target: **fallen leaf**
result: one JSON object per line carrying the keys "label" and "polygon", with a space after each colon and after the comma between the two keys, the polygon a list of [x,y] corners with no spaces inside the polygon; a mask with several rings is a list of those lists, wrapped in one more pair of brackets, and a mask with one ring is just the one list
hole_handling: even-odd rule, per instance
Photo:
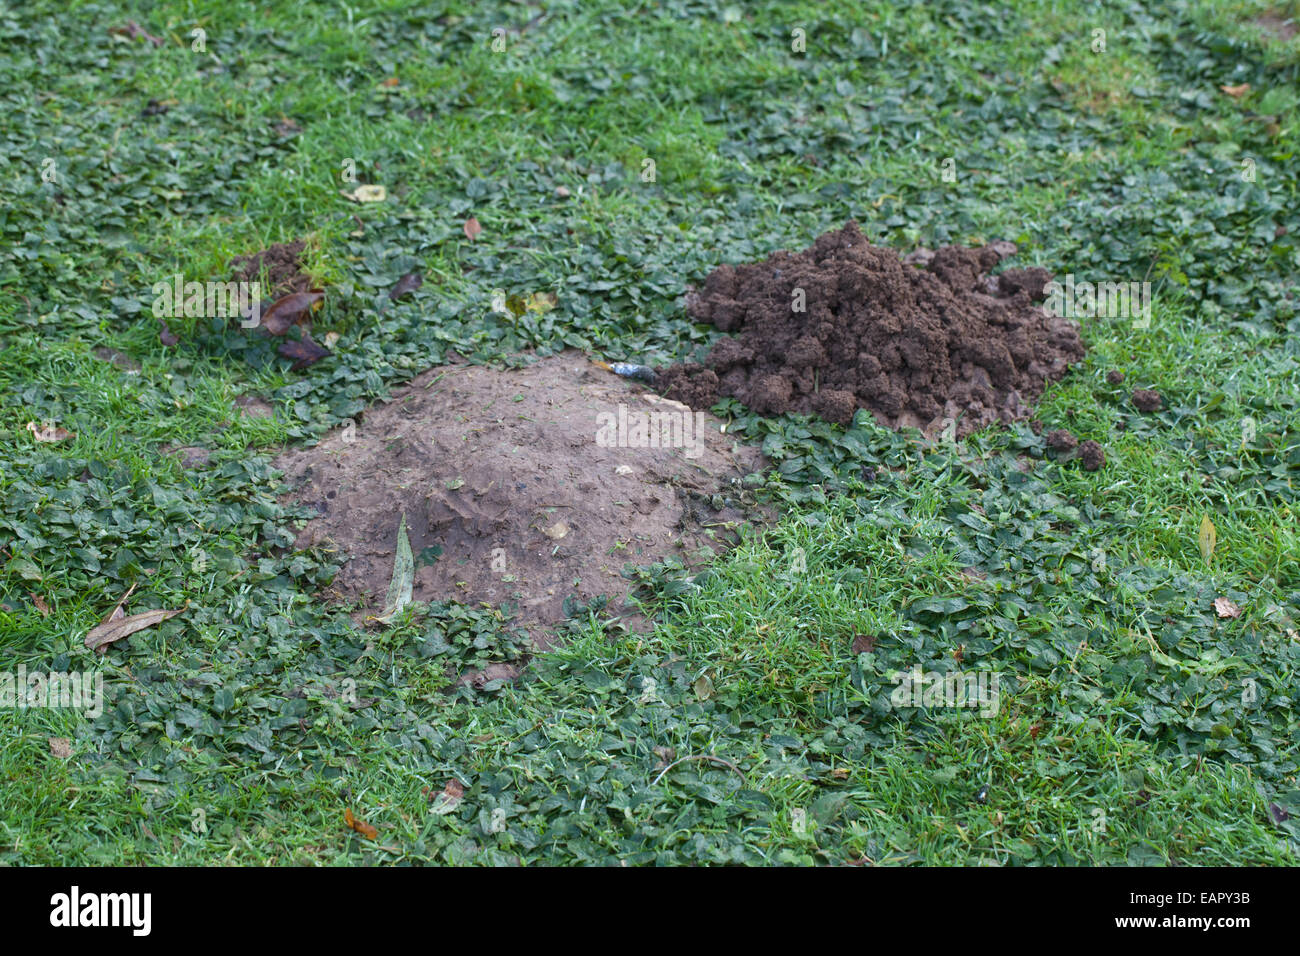
{"label": "fallen leaf", "polygon": [[69,738],[59,737],[48,737],[48,744],[51,755],[59,759],[67,759],[71,757],[72,751]]}
{"label": "fallen leaf", "polygon": [[702,701],[708,699],[714,693],[714,686],[710,677],[706,674],[700,676],[693,684],[693,689],[698,699]]}
{"label": "fallen leaf", "polygon": [[384,201],[387,197],[386,186],[367,184],[357,186],[352,192],[342,191],[344,197],[359,203],[370,203]]}
{"label": "fallen leaf", "polygon": [[413,591],[414,559],[406,529],[405,516],[403,512],[399,525],[393,572],[383,613],[375,619],[385,623],[411,602]]}
{"label": "fallen leaf", "polygon": [[1226,597],[1219,597],[1214,600],[1213,605],[1215,611],[1218,617],[1222,619],[1230,618],[1234,619],[1240,617],[1242,611],[1236,604]]}
{"label": "fallen leaf", "polygon": [[378,834],[377,828],[355,817],[349,807],[345,811],[345,822],[348,827],[360,834],[367,839],[372,840],[376,839]]}
{"label": "fallen leaf", "polygon": [[463,230],[466,236],[472,241],[476,240],[477,236],[481,233],[481,226],[479,222],[475,217],[471,217],[463,224]]}
{"label": "fallen leaf", "polygon": [[124,615],[123,605],[134,589],[134,584],[108,616],[88,632],[85,639],[86,647],[105,654],[107,645],[127,637],[136,632],[162,622],[183,612],[184,608],[172,610],[156,609],[129,616]]}
{"label": "fallen leaf", "polygon": [[1217,541],[1217,531],[1208,514],[1203,516],[1198,533],[1198,545],[1204,561],[1209,564],[1214,553]]}
{"label": "fallen leaf", "polygon": [[42,596],[33,592],[29,592],[29,596],[37,610],[45,617],[50,614],[50,608]]}
{"label": "fallen leaf", "polygon": [[445,815],[453,812],[463,799],[464,795],[464,787],[457,779],[450,779],[442,790],[430,797],[431,808],[430,812],[436,815]]}
{"label": "fallen leaf", "polygon": [[327,333],[324,340],[324,344],[326,348],[332,348],[340,338],[340,334],[336,331],[332,331]]}
{"label": "fallen leaf", "polygon": [[1221,85],[1220,88],[1222,92],[1235,99],[1239,99],[1250,91],[1251,87],[1249,83],[1243,83],[1235,86],[1229,85]]}
{"label": "fallen leaf", "polygon": [[329,350],[314,341],[305,331],[300,339],[291,339],[282,343],[276,351],[282,356],[294,360],[291,370],[300,370],[331,354]]}
{"label": "fallen leaf", "polygon": [[854,654],[869,653],[873,651],[876,640],[875,635],[867,635],[859,634],[854,637],[852,644],[852,651]]}
{"label": "fallen leaf", "polygon": [[396,301],[410,294],[423,285],[423,276],[418,272],[411,272],[401,277],[388,294],[390,300]]}
{"label": "fallen leaf", "polygon": [[565,537],[568,533],[568,526],[562,521],[560,521],[544,529],[544,533],[550,538],[554,540],[559,540]]}
{"label": "fallen leaf", "polygon": [[34,422],[28,422],[26,427],[34,436],[36,441],[42,443],[53,443],[75,438],[76,434],[60,427],[47,423],[40,427]]}
{"label": "fallen leaf", "polygon": [[384,80],[379,84],[380,86],[390,88],[398,86],[400,82],[399,78],[395,77],[390,77]]}
{"label": "fallen leaf", "polygon": [[284,335],[293,324],[304,324],[310,320],[311,312],[318,310],[323,303],[324,295],[323,290],[313,290],[306,292],[291,293],[278,299],[261,315],[260,324],[271,335]]}

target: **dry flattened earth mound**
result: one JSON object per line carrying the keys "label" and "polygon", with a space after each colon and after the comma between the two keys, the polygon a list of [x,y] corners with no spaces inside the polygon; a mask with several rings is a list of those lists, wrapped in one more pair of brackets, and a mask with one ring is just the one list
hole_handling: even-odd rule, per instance
{"label": "dry flattened earth mound", "polygon": [[[540,645],[546,646],[545,628],[565,620],[564,600],[572,595],[581,605],[608,596],[607,615],[620,612],[631,583],[621,573],[625,565],[647,565],[672,556],[693,567],[733,542],[735,527],[757,513],[741,498],[740,478],[765,466],[760,453],[720,432],[719,422],[599,369],[571,350],[516,370],[452,364],[427,371],[367,413],[355,427],[334,430],[315,447],[289,450],[278,459],[297,500],[315,508],[319,516],[307,523],[296,544],[337,549],[346,560],[333,586],[341,597],[362,600],[373,615],[379,613],[392,577],[399,522],[404,513],[416,567],[413,596],[416,601],[450,600],[512,607]],[[634,612],[624,619],[632,627],[644,623]]]}
{"label": "dry flattened earth mound", "polygon": [[1013,243],[999,242],[979,248],[951,246],[901,257],[893,250],[871,245],[852,221],[843,228],[823,235],[803,252],[778,251],[762,263],[718,267],[686,298],[689,315],[733,335],[717,342],[704,362],[676,365],[659,373],[662,394],[697,408],[709,408],[724,396],[732,396],[759,414],[810,413],[847,426],[860,407],[890,428],[915,427],[934,434],[950,419],[962,435],[996,422],[1028,418],[1028,404],[1086,353],[1076,325],[1037,306],[1052,276],[1042,268],[1013,269],[991,277],[988,272],[1016,249]]}

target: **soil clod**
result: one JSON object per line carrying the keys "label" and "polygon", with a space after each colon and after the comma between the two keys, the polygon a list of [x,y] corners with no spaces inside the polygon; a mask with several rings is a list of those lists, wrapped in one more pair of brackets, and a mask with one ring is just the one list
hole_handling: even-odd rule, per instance
{"label": "soil clod", "polygon": [[1041,268],[1011,270],[994,279],[987,273],[1016,247],[1006,241],[979,248],[947,247],[910,253],[905,262],[894,250],[871,245],[854,222],[824,235],[803,252],[777,252],[761,263],[716,268],[686,300],[690,316],[735,336],[719,340],[703,363],[685,363],[660,371],[662,394],[697,408],[708,408],[724,396],[733,396],[760,415],[812,414],[846,426],[860,408],[888,427],[915,427],[934,434],[951,418],[963,435],[994,423],[1028,418],[1027,404],[1085,354],[1076,325],[1035,305],[1051,275]]}
{"label": "soil clod", "polygon": [[1106,459],[1104,450],[1099,443],[1093,440],[1086,440],[1079,446],[1079,456],[1086,471],[1095,472],[1104,466]]}
{"label": "soil clod", "polygon": [[1069,431],[1065,429],[1060,429],[1050,432],[1046,441],[1048,447],[1054,451],[1061,453],[1071,452],[1078,447],[1078,439]]}
{"label": "soil clod", "polygon": [[1163,406],[1163,400],[1159,393],[1151,390],[1137,389],[1132,394],[1132,403],[1140,412],[1149,413],[1159,411]]}

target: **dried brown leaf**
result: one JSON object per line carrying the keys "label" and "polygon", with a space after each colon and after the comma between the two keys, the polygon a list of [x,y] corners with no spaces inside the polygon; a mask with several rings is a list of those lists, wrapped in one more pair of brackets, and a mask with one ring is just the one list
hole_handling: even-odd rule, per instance
{"label": "dried brown leaf", "polygon": [[348,827],[361,835],[366,839],[373,840],[377,838],[378,834],[377,828],[365,822],[354,816],[350,808],[345,809],[345,823]]}
{"label": "dried brown leaf", "polygon": [[1218,597],[1213,601],[1213,606],[1217,616],[1222,619],[1232,619],[1239,618],[1242,612],[1240,607],[1226,597]]}
{"label": "dried brown leaf", "polygon": [[295,360],[291,370],[302,369],[331,354],[329,350],[314,341],[305,331],[300,340],[291,339],[282,343],[277,350],[280,355]]}
{"label": "dried brown leaf", "polygon": [[185,608],[172,610],[156,609],[129,616],[124,615],[123,605],[129,592],[103,621],[88,632],[85,639],[85,647],[104,653],[108,644],[118,641],[146,628],[153,626],[181,613]]}
{"label": "dried brown leaf", "polygon": [[285,334],[292,325],[297,324],[305,325],[310,319],[311,312],[320,308],[325,294],[319,289],[306,292],[291,293],[278,299],[262,314],[260,324],[270,334],[279,336]]}

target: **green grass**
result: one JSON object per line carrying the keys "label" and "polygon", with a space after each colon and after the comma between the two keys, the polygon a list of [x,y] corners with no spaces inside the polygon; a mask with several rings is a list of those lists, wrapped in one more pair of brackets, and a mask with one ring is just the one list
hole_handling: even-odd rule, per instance
{"label": "green grass", "polygon": [[[1296,864],[1300,611],[1297,122],[1300,41],[1270,42],[1250,23],[1266,3],[925,3],[597,4],[529,5],[389,2],[338,6],[228,3],[0,4],[0,294],[0,672],[102,669],[111,701],[98,719],[70,710],[0,709],[0,860],[15,863],[475,863]],[[563,647],[533,660],[520,684],[445,693],[443,669],[518,659],[520,645],[495,609],[416,606],[385,629],[361,630],[319,596],[335,572],[326,554],[291,551],[300,512],[279,502],[273,455],[349,418],[449,352],[505,363],[529,347],[665,363],[707,345],[711,332],[687,322],[679,295],[713,267],[803,245],[852,217],[874,241],[899,247],[1013,238],[1021,262],[1103,281],[1151,280],[1157,292],[1149,329],[1118,319],[1083,319],[1089,357],[1039,402],[1038,418],[1104,445],[1109,462],[1096,474],[1046,456],[1042,438],[1023,425],[936,446],[874,427],[758,419],[728,401],[733,432],[763,443],[774,469],[750,484],[782,517],[694,577],[669,564],[636,571],[658,627],[628,635],[592,607],[576,613]],[[225,278],[230,257],[300,237],[328,299],[316,329],[340,333],[331,358],[296,373],[265,343],[209,319],[172,319],[178,347],[160,344],[150,288],[168,277]],[[895,677],[914,668],[999,675],[998,712],[894,705]],[[189,607],[94,659],[81,640],[134,583],[131,609]],[[494,291],[556,293],[557,309],[507,322],[490,310]],[[347,160],[390,198],[362,206],[340,197]],[[185,471],[160,448],[211,447],[211,468]],[[389,305],[385,291],[415,267],[427,278],[412,299]],[[242,419],[233,400],[252,393],[274,402],[274,419]],[[53,421],[78,437],[38,446],[25,425]],[[1166,409],[1143,416],[1127,398],[1139,386],[1161,391]],[[161,47],[108,34],[131,19],[166,41]],[[105,345],[141,363],[131,374],[93,357]],[[343,827],[345,806],[380,830],[370,841]],[[465,794],[450,808],[429,800],[455,778]],[[1206,515],[1218,534],[1208,562],[1197,542]],[[1241,606],[1239,619],[1216,617],[1216,596]],[[49,737],[70,738],[72,758],[51,755]],[[484,228],[474,244],[460,230],[472,214]],[[207,30],[206,53],[190,49],[194,26]],[[791,53],[793,29],[805,30],[807,54]]]}

